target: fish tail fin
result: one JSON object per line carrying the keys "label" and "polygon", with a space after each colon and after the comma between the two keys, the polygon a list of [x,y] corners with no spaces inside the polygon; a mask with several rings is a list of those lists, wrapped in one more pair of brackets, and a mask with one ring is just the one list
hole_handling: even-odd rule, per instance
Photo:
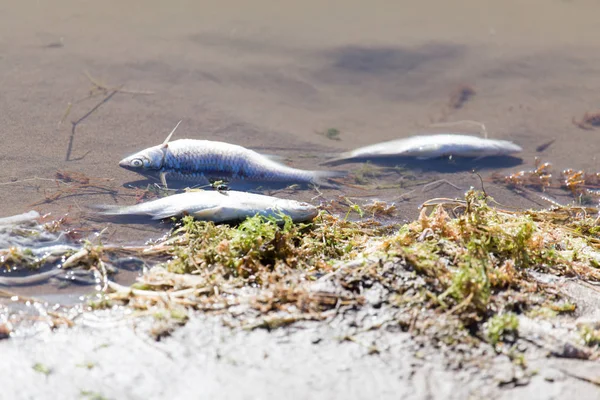
{"label": "fish tail fin", "polygon": [[126,213],[125,208],[126,210],[127,206],[109,205],[93,205],[89,207],[96,211],[96,213],[104,215],[119,215],[124,214]]}
{"label": "fish tail fin", "polygon": [[111,219],[113,218],[130,217],[134,218],[141,217],[149,217],[153,220],[159,220],[169,218],[178,215],[178,212],[169,207],[165,207],[160,209],[148,209],[140,207],[141,203],[136,205],[123,206],[113,205],[95,205],[90,207],[96,210],[94,214],[97,216]]}
{"label": "fish tail fin", "polygon": [[158,220],[170,217],[172,215],[169,210],[153,211],[140,208],[140,204],[135,205],[124,206],[114,205],[93,205],[88,207],[94,211],[86,212],[85,217],[90,220],[101,222],[104,221],[111,221],[117,223],[134,223],[147,222],[148,216],[152,220]]}
{"label": "fish tail fin", "polygon": [[334,157],[324,161],[319,164],[320,165],[327,165],[332,166],[341,164],[354,158],[354,157],[350,152],[346,152],[344,153],[338,154]]}
{"label": "fish tail fin", "polygon": [[87,205],[87,210],[83,212],[83,218],[96,222],[115,221],[119,218],[127,214],[126,210],[129,206],[109,205]]}
{"label": "fish tail fin", "polygon": [[340,184],[332,179],[338,178],[342,178],[348,175],[348,173],[344,171],[313,171],[313,176],[312,183],[317,186],[327,188],[339,188]]}
{"label": "fish tail fin", "polygon": [[128,205],[124,206],[116,205],[94,205],[89,207],[94,209],[96,214],[107,216],[137,215],[142,215],[147,213],[141,211],[137,205]]}

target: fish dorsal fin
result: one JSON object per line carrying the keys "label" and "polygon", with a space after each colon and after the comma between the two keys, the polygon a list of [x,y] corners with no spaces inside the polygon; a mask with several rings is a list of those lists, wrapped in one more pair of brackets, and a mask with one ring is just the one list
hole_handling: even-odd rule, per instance
{"label": "fish dorsal fin", "polygon": [[168,143],[178,127],[182,121],[183,120],[180,120],[173,129],[167,137],[163,143],[163,147],[167,147]]}

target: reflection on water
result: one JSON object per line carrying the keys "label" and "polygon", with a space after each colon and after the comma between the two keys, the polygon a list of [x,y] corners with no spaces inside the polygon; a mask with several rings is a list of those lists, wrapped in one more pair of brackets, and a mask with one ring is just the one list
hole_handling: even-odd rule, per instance
{"label": "reflection on water", "polygon": [[105,255],[95,254],[94,246],[83,240],[73,240],[54,224],[37,222],[42,218],[34,211],[0,219],[0,286],[5,297],[18,296],[35,296],[37,300],[50,299],[55,295],[63,304],[73,300],[73,296],[79,297],[102,289],[103,281],[108,276],[117,281],[131,282],[136,274],[141,273],[147,262],[136,257],[123,255],[124,250],[117,246],[112,253],[109,245]]}

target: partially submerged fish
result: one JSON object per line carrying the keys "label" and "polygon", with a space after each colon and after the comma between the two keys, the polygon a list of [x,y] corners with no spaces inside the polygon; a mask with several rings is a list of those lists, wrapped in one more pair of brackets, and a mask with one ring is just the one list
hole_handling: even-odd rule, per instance
{"label": "partially submerged fish", "polygon": [[7,217],[0,218],[0,226],[4,226],[17,225],[21,223],[30,222],[40,217],[40,214],[34,210],[21,214]]}
{"label": "partially submerged fish", "polygon": [[240,221],[257,214],[267,217],[273,217],[281,219],[281,214],[288,215],[295,222],[312,220],[318,213],[316,207],[304,202],[282,199],[270,196],[236,191],[192,191],[165,197],[156,200],[129,206],[99,206],[104,210],[100,214],[107,215],[134,216],[148,216],[155,220],[184,215],[190,215],[201,220],[217,222]]}
{"label": "partially submerged fish", "polygon": [[486,139],[481,137],[458,134],[436,134],[432,135],[422,135],[389,141],[359,148],[343,154],[322,164],[330,164],[359,159],[385,157],[412,157],[423,160],[447,156],[481,158],[491,156],[504,156],[523,151],[521,147],[509,141],[503,140]]}
{"label": "partially submerged fish", "polygon": [[165,187],[170,180],[185,182],[194,185],[204,185],[217,181],[223,181],[231,183],[243,181],[257,183],[313,184],[323,186],[335,186],[328,179],[345,175],[341,172],[331,171],[307,171],[286,166],[276,161],[271,157],[260,154],[252,150],[237,145],[216,141],[188,139],[169,141],[177,126],[162,144],[151,147],[136,153],[120,161],[119,165],[124,168],[133,171],[150,178],[158,178]]}

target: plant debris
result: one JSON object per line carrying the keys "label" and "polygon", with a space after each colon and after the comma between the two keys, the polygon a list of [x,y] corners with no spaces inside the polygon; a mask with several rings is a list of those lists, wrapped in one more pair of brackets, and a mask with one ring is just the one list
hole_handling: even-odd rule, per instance
{"label": "plant debris", "polygon": [[[217,225],[187,217],[178,220],[170,234],[153,244],[119,250],[152,261],[153,266],[129,288],[110,281],[111,253],[119,251],[117,247],[90,245],[66,258],[62,266],[97,270],[102,275],[103,289],[88,305],[93,309],[123,305],[155,320],[150,334],[158,341],[186,322],[191,312],[198,311],[227,315],[228,324],[246,329],[275,329],[302,321],[332,320],[347,311],[373,307],[397,310],[386,323],[449,347],[489,342],[520,366],[527,364],[511,345],[528,329],[520,324],[521,319],[546,319],[576,311],[576,305],[547,277],[564,277],[586,282],[600,282],[600,231],[596,222],[597,209],[577,207],[557,207],[543,211],[512,211],[496,208],[492,199],[484,193],[470,189],[463,200],[435,199],[424,203],[418,220],[402,225],[385,225],[370,218],[377,213],[392,213],[395,207],[377,202],[362,208],[348,200],[346,216],[337,217],[324,211],[311,223],[295,224],[287,217],[282,225],[271,219],[255,216],[237,225]],[[566,344],[588,358],[599,357],[596,330],[579,331],[573,323],[573,338]],[[348,220],[350,211],[357,215],[358,220]],[[565,350],[560,354],[576,354]]]}
{"label": "plant debris", "polygon": [[600,127],[600,112],[596,112],[592,113],[586,112],[579,121],[574,116],[572,119],[573,124],[582,129],[587,130],[591,130],[596,127]]}
{"label": "plant debris", "polygon": [[[331,261],[337,259],[350,259],[367,247],[369,235],[377,235],[389,229],[372,222],[360,223],[340,220],[326,213],[320,213],[315,224],[293,224],[288,217],[282,226],[273,220],[257,216],[248,219],[237,226],[218,225],[208,222],[197,221],[190,217],[184,217],[167,240],[146,249],[146,253],[167,255],[172,258],[162,266],[155,267],[142,277],[139,283],[128,289],[110,282],[107,299],[145,310],[158,306],[184,306],[206,311],[220,311],[236,306],[241,306],[258,312],[262,321],[245,326],[265,327],[286,324],[278,321],[322,318],[314,315],[342,305],[361,305],[364,301],[363,297],[341,290],[332,292],[312,289],[310,284],[332,270]],[[282,312],[287,315],[275,317],[269,314]]]}
{"label": "plant debris", "polygon": [[[428,180],[419,179],[413,172],[401,165],[390,167],[381,167],[373,165],[371,162],[367,161],[354,171],[343,181],[345,185],[350,186],[354,184],[361,185],[361,189],[365,189],[364,185],[371,185],[370,189],[404,189],[432,182]],[[378,183],[384,180],[392,180],[392,183]]]}
{"label": "plant debris", "polygon": [[504,314],[500,314],[496,315],[489,319],[487,326],[487,337],[491,344],[495,344],[499,342],[505,335],[510,334],[516,335],[518,328],[518,321],[517,316],[513,313],[508,313]]}
{"label": "plant debris", "polygon": [[47,178],[35,177],[18,180],[17,179],[0,183],[0,186],[17,185],[29,186],[39,192],[43,193],[43,197],[28,206],[35,206],[52,203],[62,199],[92,195],[105,195],[109,196],[116,201],[122,197],[134,197],[137,203],[148,200],[167,195],[168,191],[155,184],[148,184],[146,188],[132,187],[122,189],[117,186],[112,178],[108,178],[89,176],[79,172],[63,170],[57,170],[55,174],[54,178]]}
{"label": "plant debris", "polygon": [[32,367],[33,370],[39,373],[43,374],[47,376],[52,372],[51,368],[41,363],[35,363]]}
{"label": "plant debris", "polygon": [[491,179],[495,183],[503,184],[511,188],[531,188],[540,191],[545,191],[550,188],[566,190],[574,196],[579,198],[582,204],[588,203],[591,198],[600,196],[600,172],[590,173],[580,170],[566,169],[561,172],[556,180],[551,172],[552,164],[547,162],[541,162],[536,156],[535,163],[535,169],[531,170],[523,170],[516,173],[505,176],[501,176],[497,174],[493,174]]}
{"label": "plant debris", "polygon": [[476,95],[475,89],[471,85],[462,84],[457,87],[451,92],[450,97],[448,103],[448,108],[456,110],[461,109],[470,99]]}
{"label": "plant debris", "polygon": [[339,141],[341,140],[340,136],[340,132],[341,131],[336,128],[330,128],[325,131],[317,132],[317,134],[318,134],[325,137],[330,140]]}
{"label": "plant debris", "polygon": [[148,91],[129,90],[123,89],[124,84],[113,86],[105,84],[94,78],[86,71],[83,72],[92,85],[87,96],[78,99],[68,103],[64,113],[58,124],[59,128],[69,115],[71,112],[73,105],[89,100],[98,96],[103,96],[102,100],[101,100],[81,117],[75,121],[71,121],[71,132],[64,161],[70,161],[81,160],[91,152],[91,150],[89,150],[81,156],[74,158],[71,157],[77,126],[91,115],[103,105],[109,101],[112,97],[118,93],[124,93],[138,95],[147,95],[154,94],[154,92]]}
{"label": "plant debris", "polygon": [[165,240],[146,248],[143,253],[167,257],[168,261],[153,268],[129,288],[110,282],[103,300],[105,305],[123,304],[159,317],[161,324],[152,335],[159,339],[187,321],[187,309],[235,315],[240,327],[274,329],[302,320],[320,320],[335,316],[340,308],[360,308],[368,304],[363,292],[380,285],[386,294],[381,300],[390,306],[408,311],[420,307],[429,310],[404,326],[418,333],[432,336],[447,343],[471,342],[483,339],[493,344],[515,339],[519,334],[517,317],[522,314],[542,316],[544,309],[554,313],[573,312],[575,305],[565,300],[551,284],[541,282],[535,274],[542,273],[600,282],[600,270],[595,267],[600,259],[600,240],[589,215],[569,209],[518,212],[495,209],[489,205],[490,199],[479,192],[469,191],[465,200],[427,202],[418,220],[399,228],[385,227],[368,218],[351,221],[322,212],[312,224],[294,224],[288,220],[282,225],[258,216],[249,219],[237,226],[217,225],[184,217]]}
{"label": "plant debris", "polygon": [[364,206],[364,210],[374,218],[379,217],[385,216],[387,217],[391,217],[395,215],[397,211],[397,207],[393,204],[389,204],[383,201],[373,201],[373,202]]}
{"label": "plant debris", "polygon": [[553,167],[550,162],[541,162],[536,156],[535,163],[535,168],[532,170],[523,170],[516,173],[505,176],[501,176],[497,174],[492,174],[492,181],[495,183],[504,184],[509,187],[513,188],[524,187],[530,187],[542,191],[551,186],[553,177],[549,170]]}

